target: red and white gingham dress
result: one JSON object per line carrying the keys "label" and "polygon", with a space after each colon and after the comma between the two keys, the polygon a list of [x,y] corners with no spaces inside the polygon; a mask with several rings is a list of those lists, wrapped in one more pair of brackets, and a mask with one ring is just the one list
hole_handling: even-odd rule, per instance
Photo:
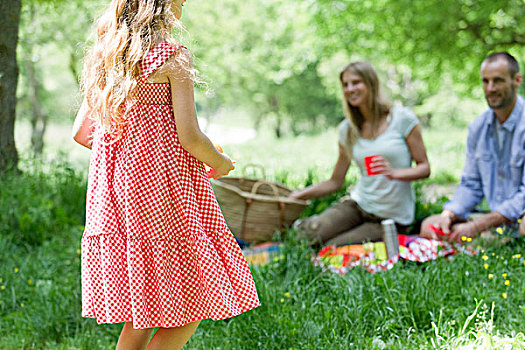
{"label": "red and white gingham dress", "polygon": [[169,84],[147,84],[146,78],[180,47],[163,42],[152,49],[143,61],[138,90],[138,102],[133,108],[122,135],[117,141],[108,135],[94,133],[88,183],[86,226],[82,241],[82,316],[96,318],[98,323],[116,323],[133,321],[133,328],[176,327],[201,319],[225,319],[259,306],[256,288],[244,256],[225,222],[212,190],[202,162],[183,149],[179,141],[174,118]]}

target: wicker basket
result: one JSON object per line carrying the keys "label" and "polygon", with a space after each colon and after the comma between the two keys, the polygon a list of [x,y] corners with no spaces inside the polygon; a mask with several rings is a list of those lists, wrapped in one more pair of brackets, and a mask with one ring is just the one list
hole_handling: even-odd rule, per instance
{"label": "wicker basket", "polygon": [[265,180],[250,179],[245,177],[224,177],[217,180],[211,181],[215,194],[229,228],[236,237],[248,243],[267,241],[271,239],[275,231],[290,225],[298,217],[308,204],[308,201],[292,199],[287,196],[293,191],[281,184],[269,182]]}

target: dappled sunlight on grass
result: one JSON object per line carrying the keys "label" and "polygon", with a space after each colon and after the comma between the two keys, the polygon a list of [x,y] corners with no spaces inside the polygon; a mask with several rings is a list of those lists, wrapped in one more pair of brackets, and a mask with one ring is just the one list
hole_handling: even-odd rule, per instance
{"label": "dappled sunlight on grass", "polygon": [[[362,349],[477,349],[492,343],[496,349],[523,348],[524,336],[520,332],[525,321],[525,289],[521,283],[525,278],[525,238],[512,238],[513,232],[503,229],[495,232],[496,240],[479,248],[481,253],[473,256],[458,254],[451,260],[442,258],[426,263],[405,262],[396,264],[392,270],[373,274],[356,267],[343,276],[324,272],[312,264],[311,257],[317,251],[295,237],[294,231],[286,231],[274,239],[284,242],[281,256],[264,266],[251,267],[263,306],[238,317],[221,322],[203,321],[186,349],[345,349],[349,348]],[[26,174],[0,179],[0,208],[9,208],[11,215],[0,224],[0,348],[12,349],[25,348],[65,349],[70,348],[113,349],[121,325],[98,326],[94,320],[80,318],[79,243],[81,234],[85,191],[85,166],[71,169],[68,163],[48,162],[43,165],[24,160],[20,166]],[[268,131],[241,145],[225,145],[224,150],[238,161],[239,168],[233,176],[242,176],[241,165],[250,163],[263,164],[268,178],[280,181],[292,187],[299,187],[329,177],[337,154],[336,129],[329,129],[320,134],[276,140]],[[427,143],[430,155],[446,150],[443,159],[462,159],[459,149],[452,146],[443,148],[443,132],[431,131]],[[417,184],[418,213],[423,216],[440,209],[443,197],[421,200],[422,186]],[[309,207],[309,215],[319,212],[344,193],[344,189],[335,195],[318,200]],[[434,181],[450,183],[455,176],[434,172]],[[357,175],[354,167],[349,175],[350,183]],[[508,244],[499,244],[501,237],[511,238]],[[448,134],[459,138],[463,131]]]}

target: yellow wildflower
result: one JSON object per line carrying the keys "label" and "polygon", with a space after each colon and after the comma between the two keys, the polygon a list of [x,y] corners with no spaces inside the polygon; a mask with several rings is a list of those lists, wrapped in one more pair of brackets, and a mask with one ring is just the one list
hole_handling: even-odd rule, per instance
{"label": "yellow wildflower", "polygon": [[503,229],[501,227],[497,227],[499,228],[496,228],[496,232],[501,235],[503,234]]}
{"label": "yellow wildflower", "polygon": [[521,217],[520,220],[519,218],[517,222],[519,223],[523,222],[522,221]]}
{"label": "yellow wildflower", "polygon": [[1,285],[3,286],[0,286],[0,290],[5,290],[5,285]]}
{"label": "yellow wildflower", "polygon": [[281,303],[284,303],[284,299],[282,297],[280,300]]}
{"label": "yellow wildflower", "polygon": [[485,262],[484,267],[486,269],[490,268],[489,267],[489,264],[486,264]]}
{"label": "yellow wildflower", "polygon": [[495,277],[494,276],[493,274],[489,274],[488,276],[489,280],[491,280]]}
{"label": "yellow wildflower", "polygon": [[508,275],[508,273],[503,273],[502,276],[504,278],[506,278]]}
{"label": "yellow wildflower", "polygon": [[19,270],[16,266],[14,269],[14,273],[18,273],[19,271]]}
{"label": "yellow wildflower", "polygon": [[466,236],[462,236],[461,239],[462,241],[466,241],[467,239],[467,237]]}
{"label": "yellow wildflower", "polygon": [[290,298],[290,293],[288,292],[286,292],[285,295],[286,298]]}
{"label": "yellow wildflower", "polygon": [[471,242],[472,240],[471,236],[470,238],[469,236],[467,239],[467,242]]}
{"label": "yellow wildflower", "polygon": [[509,280],[505,280],[504,284],[507,286],[511,285],[510,284],[510,281]]}
{"label": "yellow wildflower", "polygon": [[32,284],[33,282],[30,278],[28,281],[28,284]]}
{"label": "yellow wildflower", "polygon": [[521,258],[521,254],[516,254],[512,257],[515,259],[517,259]]}
{"label": "yellow wildflower", "polygon": [[508,293],[504,292],[503,291],[502,296],[504,299],[507,299],[507,294]]}
{"label": "yellow wildflower", "polygon": [[486,255],[483,255],[482,258],[485,262],[486,261],[490,258]]}
{"label": "yellow wildflower", "polygon": [[24,307],[24,303],[22,303],[19,305],[23,308]]}

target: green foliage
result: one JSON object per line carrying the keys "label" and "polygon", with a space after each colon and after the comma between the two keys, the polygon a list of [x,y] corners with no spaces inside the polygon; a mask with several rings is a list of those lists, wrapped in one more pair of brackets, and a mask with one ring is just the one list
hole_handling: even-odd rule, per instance
{"label": "green foliage", "polygon": [[[448,0],[437,3],[383,0],[379,1],[287,1],[225,0],[219,5],[207,1],[187,3],[182,20],[188,30],[183,39],[194,55],[196,65],[210,88],[207,94],[198,90],[196,99],[201,116],[211,119],[220,111],[240,107],[255,125],[270,127],[278,136],[320,131],[342,119],[338,76],[339,70],[351,60],[364,59],[374,63],[387,95],[393,100],[414,108],[423,122],[433,126],[443,123],[464,127],[484,106],[479,80],[479,63],[490,50],[509,49],[522,63],[525,58],[522,26],[517,25],[525,10],[521,0],[493,1]],[[21,74],[18,94],[19,102],[18,116],[24,118],[31,115],[32,101],[29,94],[27,62],[31,62],[35,67],[40,86],[41,107],[51,120],[71,120],[78,104],[78,78],[82,64],[82,50],[94,34],[93,18],[100,13],[104,5],[95,0],[70,2],[30,1],[23,4],[20,34],[19,59]]]}
{"label": "green foliage", "polygon": [[[193,52],[199,67],[209,79],[214,92],[212,101],[204,96],[198,98],[199,103],[210,114],[218,107],[216,99],[225,104],[241,106],[250,111],[256,123],[265,118],[272,119],[276,134],[280,135],[288,129],[297,134],[305,129],[311,130],[317,126],[335,124],[342,116],[336,97],[327,90],[323,83],[318,67],[323,57],[308,10],[307,2],[288,2],[280,0],[260,1],[240,1],[226,0],[221,3],[220,10],[214,2],[202,2],[189,5],[183,19],[192,34],[191,38],[195,43]],[[287,19],[287,14],[293,13],[293,20]]]}
{"label": "green foliage", "polygon": [[0,235],[12,237],[15,242],[33,245],[39,245],[55,236],[60,235],[62,231],[73,225],[80,225],[84,222],[86,185],[85,180],[67,165],[61,162],[57,161],[45,166],[36,162],[32,164],[20,174],[7,174],[0,179],[0,231]]}
{"label": "green foliage", "polygon": [[69,338],[73,338],[79,334],[84,336],[75,342],[75,346],[82,349],[93,348],[99,349],[114,342],[116,327],[97,328],[95,324],[80,316],[80,236],[82,232],[82,226],[70,225],[38,246],[25,248],[21,247],[17,237],[13,235],[0,235],[0,324],[3,334],[0,340],[0,349],[44,349],[55,348]]}
{"label": "green foliage", "polygon": [[[478,255],[456,255],[452,261],[441,259],[423,264],[407,262],[397,264],[393,270],[372,274],[356,267],[343,277],[322,271],[309,261],[315,251],[289,231],[284,236],[282,255],[265,266],[251,267],[262,304],[259,308],[232,319],[216,322],[204,320],[188,344],[187,349],[377,349],[455,349],[462,346],[485,344],[488,340],[501,348],[509,342],[517,349],[523,348],[523,334],[517,334],[525,320],[525,313],[522,305],[525,295],[521,282],[525,277],[524,239],[515,239],[506,245],[490,244]],[[1,179],[1,206],[0,263],[0,349],[61,349],[80,348],[113,349],[122,325],[97,325],[95,320],[80,318],[80,242],[82,227],[85,182],[63,164],[42,165],[22,163],[27,169],[21,174],[12,174]],[[6,207],[10,213],[37,212],[47,213],[58,205],[63,206],[65,215],[47,223],[48,228],[63,226],[37,245],[28,245],[20,240],[18,220],[7,221]],[[307,185],[318,180],[315,170],[310,172],[309,178],[301,182]],[[289,175],[285,172],[275,172],[276,178],[285,181]],[[40,230],[36,224],[31,224],[32,230]],[[41,214],[53,218],[56,214]],[[423,188],[416,184],[417,193]]]}
{"label": "green foliage", "polygon": [[[35,102],[31,97],[31,87],[37,85],[39,102],[43,113],[47,115],[51,121],[68,121],[72,119],[78,105],[79,79],[82,67],[82,61],[84,44],[90,31],[94,30],[92,24],[94,15],[100,5],[95,1],[28,1],[23,3],[21,15],[20,38],[18,48],[18,58],[20,70],[20,81],[17,94],[17,118],[30,118],[33,112],[33,106]],[[28,75],[28,65],[33,65],[35,72],[35,76]]]}
{"label": "green foliage", "polygon": [[332,51],[345,50],[349,53],[357,52],[362,56],[369,57],[375,62],[387,61],[409,66],[413,70],[414,78],[424,79],[428,84],[428,89],[432,94],[438,90],[444,73],[453,75],[455,84],[463,93],[470,93],[471,88],[479,84],[479,64],[488,53],[499,50],[510,50],[522,63],[525,58],[525,31],[520,24],[525,12],[522,0],[473,1],[469,0],[448,0],[436,2],[401,0],[357,1],[347,0],[341,1],[319,0],[312,3],[312,11],[318,15],[313,18],[318,25],[320,35],[324,38]]}

